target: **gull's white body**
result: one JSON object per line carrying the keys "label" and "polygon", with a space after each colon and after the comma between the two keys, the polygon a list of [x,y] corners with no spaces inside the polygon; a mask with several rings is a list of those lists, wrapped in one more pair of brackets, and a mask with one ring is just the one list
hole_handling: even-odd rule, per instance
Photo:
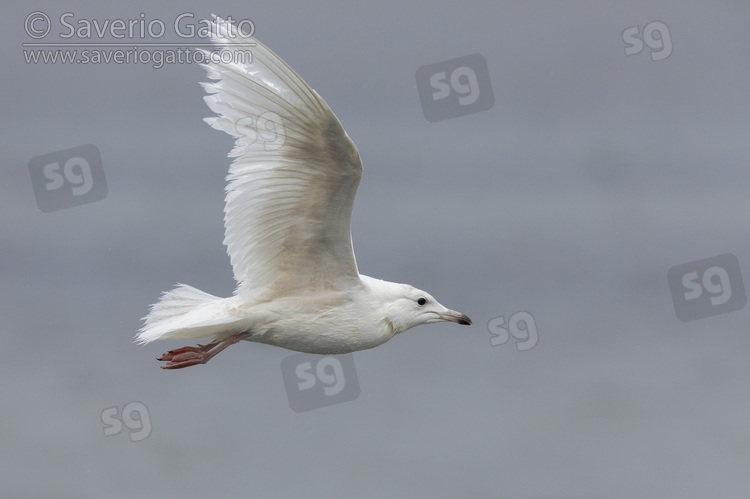
{"label": "gull's white body", "polygon": [[222,339],[243,331],[253,332],[247,340],[270,344],[297,351],[324,354],[337,354],[372,348],[383,343],[412,326],[389,318],[389,297],[400,292],[411,292],[420,297],[432,297],[407,285],[386,282],[360,275],[361,285],[339,290],[277,297],[269,300],[260,300],[247,303],[238,295],[227,298],[215,297],[189,286],[182,285],[163,295],[161,300],[154,305],[139,340],[145,343],[155,339],[176,338],[180,339],[208,337]]}
{"label": "gull's white body", "polygon": [[[209,78],[219,81],[205,84],[207,105],[219,116],[206,119],[209,124],[238,138],[230,156],[236,157],[229,170],[225,212],[225,241],[238,285],[233,297],[219,298],[183,284],[165,294],[152,307],[136,340],[141,343],[168,338],[211,338],[218,341],[246,332],[244,339],[309,353],[336,354],[376,347],[415,325],[446,320],[470,325],[468,317],[445,308],[426,293],[410,286],[378,280],[359,274],[351,245],[350,224],[353,202],[362,172],[359,154],[330,108],[290,67],[257,40],[240,36],[234,26],[215,18],[212,41],[225,51],[251,50],[253,64],[207,64]],[[241,45],[251,42],[258,45],[251,48]]]}

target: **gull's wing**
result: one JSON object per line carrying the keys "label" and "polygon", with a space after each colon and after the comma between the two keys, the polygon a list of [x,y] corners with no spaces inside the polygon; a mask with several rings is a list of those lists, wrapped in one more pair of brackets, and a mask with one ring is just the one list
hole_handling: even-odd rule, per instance
{"label": "gull's wing", "polygon": [[[235,158],[229,169],[225,211],[225,241],[238,285],[236,293],[248,300],[261,294],[293,294],[360,284],[351,242],[350,222],[353,202],[362,172],[362,165],[356,148],[325,101],[297,75],[284,61],[255,39],[239,36],[236,26],[214,17],[212,41],[216,44],[222,62],[205,64],[209,78],[218,81],[204,84],[208,106],[219,116],[205,119],[210,125],[237,138],[234,149],[228,155]],[[237,62],[243,53],[252,55],[252,62]]]}

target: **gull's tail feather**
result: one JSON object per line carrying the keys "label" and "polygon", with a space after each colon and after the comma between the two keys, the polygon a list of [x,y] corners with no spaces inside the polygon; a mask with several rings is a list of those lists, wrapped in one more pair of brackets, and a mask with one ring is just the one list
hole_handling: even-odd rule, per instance
{"label": "gull's tail feather", "polygon": [[226,313],[226,299],[215,296],[188,285],[178,284],[173,290],[162,293],[158,302],[152,305],[149,313],[144,319],[145,323],[136,336],[136,343],[145,344],[155,340],[173,338],[179,339],[190,338],[201,338],[218,335],[231,329],[231,324],[237,320]]}

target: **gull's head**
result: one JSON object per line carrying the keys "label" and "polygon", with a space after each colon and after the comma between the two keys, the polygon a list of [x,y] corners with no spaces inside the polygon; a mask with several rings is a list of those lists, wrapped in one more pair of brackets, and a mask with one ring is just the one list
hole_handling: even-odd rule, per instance
{"label": "gull's head", "polygon": [[440,322],[452,322],[463,325],[472,325],[471,319],[464,314],[447,308],[441,304],[431,294],[408,285],[379,281],[378,292],[383,302],[387,320],[392,324],[395,333],[400,333],[419,325]]}

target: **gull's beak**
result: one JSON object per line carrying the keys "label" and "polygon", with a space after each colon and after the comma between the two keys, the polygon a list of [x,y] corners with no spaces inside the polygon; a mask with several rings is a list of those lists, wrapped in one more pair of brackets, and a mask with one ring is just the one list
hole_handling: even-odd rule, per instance
{"label": "gull's beak", "polygon": [[438,314],[440,320],[454,322],[461,325],[472,325],[472,322],[470,318],[464,314],[451,310],[447,310],[446,312]]}

